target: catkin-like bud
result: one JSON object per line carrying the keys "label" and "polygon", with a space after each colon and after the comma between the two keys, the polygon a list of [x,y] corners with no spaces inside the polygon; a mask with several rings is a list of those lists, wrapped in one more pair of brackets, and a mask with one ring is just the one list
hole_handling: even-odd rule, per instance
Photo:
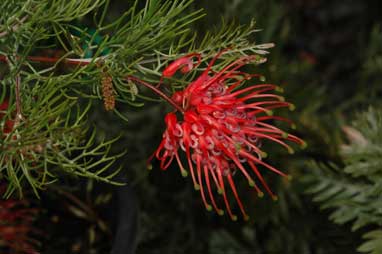
{"label": "catkin-like bud", "polygon": [[115,107],[115,95],[113,87],[113,82],[112,78],[107,72],[103,72],[102,75],[101,81],[102,89],[102,93],[104,104],[105,109],[108,111],[110,111],[114,109]]}

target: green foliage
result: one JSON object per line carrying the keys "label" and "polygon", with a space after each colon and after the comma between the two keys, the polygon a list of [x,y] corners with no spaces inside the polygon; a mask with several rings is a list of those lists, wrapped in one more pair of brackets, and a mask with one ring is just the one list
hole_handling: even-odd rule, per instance
{"label": "green foliage", "polygon": [[365,243],[362,244],[357,250],[360,252],[368,253],[373,254],[378,254],[382,252],[382,230],[373,230],[375,231],[371,231],[365,234],[363,237],[365,239]]}
{"label": "green foliage", "polygon": [[[343,168],[332,164],[331,167],[321,165],[319,168],[315,168],[310,175],[306,176],[305,180],[309,185],[307,192],[314,195],[314,201],[321,203],[323,209],[331,209],[330,219],[339,224],[352,222],[352,230],[354,231],[367,226],[382,227],[382,214],[380,210],[382,206],[382,201],[380,196],[382,192],[382,135],[381,131],[382,125],[382,110],[370,108],[367,112],[358,115],[351,128],[347,126],[343,128],[348,137],[350,143],[342,146],[341,154],[345,164]],[[367,232],[364,236],[367,242],[360,246],[358,250],[363,252],[380,253],[381,247],[378,243],[380,236],[380,230]]]}
{"label": "green foliage", "polygon": [[[90,104],[82,109],[78,105],[78,99],[65,96],[62,92],[63,83],[59,86],[51,87],[52,79],[44,83],[35,83],[34,86],[23,90],[25,98],[22,107],[22,119],[8,120],[12,117],[7,116],[0,120],[2,126],[11,120],[14,124],[13,129],[0,140],[1,151],[0,156],[0,175],[9,182],[7,196],[11,195],[14,190],[18,191],[21,196],[25,180],[38,196],[38,190],[45,189],[47,185],[55,181],[64,173],[92,178],[103,181],[114,183],[111,179],[118,171],[111,173],[104,173],[108,168],[121,154],[111,156],[108,152],[115,140],[105,141],[100,139],[96,141],[95,130],[89,135],[88,124],[86,120],[86,115],[90,108]],[[9,112],[15,112],[15,106],[9,107]]]}
{"label": "green foliage", "polygon": [[55,38],[58,35],[54,33],[52,28],[59,26],[63,23],[69,22],[82,17],[99,7],[103,4],[104,0],[87,0],[83,1],[67,0],[62,1],[30,0],[8,0],[0,2],[0,8],[3,12],[0,18],[0,40],[2,44],[0,48],[0,53],[7,55],[11,52],[19,55],[23,52],[22,56],[28,55],[34,48],[34,44],[39,41]]}

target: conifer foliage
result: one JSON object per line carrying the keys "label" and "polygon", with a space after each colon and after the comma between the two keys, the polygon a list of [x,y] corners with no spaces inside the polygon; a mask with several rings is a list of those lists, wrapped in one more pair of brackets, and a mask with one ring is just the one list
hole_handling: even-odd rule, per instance
{"label": "conifer foliage", "polygon": [[382,215],[381,211],[382,203],[381,195],[382,191],[382,181],[381,177],[382,163],[382,111],[379,109],[369,108],[369,110],[357,116],[355,120],[351,126],[344,126],[343,129],[347,137],[348,143],[341,146],[341,154],[345,165],[341,167],[333,165],[332,168],[324,167],[316,168],[311,175],[304,178],[310,186],[307,192],[315,195],[313,201],[319,202],[322,209],[331,209],[330,219],[339,224],[352,223],[352,231],[368,226],[368,232],[363,235],[365,242],[357,249],[361,252],[376,254],[382,252],[382,232],[380,228],[382,225]]}

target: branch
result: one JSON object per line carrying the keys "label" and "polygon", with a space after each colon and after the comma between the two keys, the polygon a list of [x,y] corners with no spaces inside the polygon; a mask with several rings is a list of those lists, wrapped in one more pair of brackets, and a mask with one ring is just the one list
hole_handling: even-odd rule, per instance
{"label": "branch", "polygon": [[15,92],[16,102],[16,114],[15,125],[17,126],[22,119],[23,119],[21,105],[21,78],[19,72],[16,76]]}
{"label": "branch", "polygon": [[[106,57],[98,57],[94,59],[92,58],[83,58],[79,59],[75,58],[65,58],[61,61],[64,61],[64,63],[83,66],[90,64],[93,61],[97,62],[105,58]],[[48,57],[32,56],[28,56],[27,59],[28,60],[35,62],[46,63],[57,63],[62,58],[54,57]],[[0,61],[5,62],[7,62],[7,57],[3,55],[0,55]],[[20,59],[20,57],[17,57],[17,59]]]}
{"label": "branch", "polygon": [[[129,76],[124,79],[128,81],[130,80],[134,81],[148,88],[161,97],[166,101],[172,105],[175,109],[184,114],[184,110],[178,105],[168,96],[160,90],[152,85],[137,78],[133,76]],[[63,61],[68,64],[78,65],[85,66],[93,62],[98,62],[106,57],[99,57],[95,59],[91,58],[80,59],[70,58],[64,58]],[[39,62],[44,63],[56,63],[63,58],[53,57],[28,56],[27,59],[31,61]],[[0,61],[7,62],[7,57],[3,55],[0,55]],[[16,91],[16,102],[20,102],[20,97],[18,100],[17,97],[20,93]],[[16,81],[16,90],[20,89],[18,84]],[[17,114],[20,113],[21,116],[21,109]],[[21,57],[17,57],[18,60]],[[20,109],[17,105],[15,106]]]}
{"label": "branch", "polygon": [[[19,27],[27,18],[27,16],[25,16],[19,20],[17,24],[14,24],[14,25],[10,27],[10,31],[15,32],[16,32]],[[10,32],[8,31],[4,31],[0,33],[0,38],[4,37],[5,36]]]}

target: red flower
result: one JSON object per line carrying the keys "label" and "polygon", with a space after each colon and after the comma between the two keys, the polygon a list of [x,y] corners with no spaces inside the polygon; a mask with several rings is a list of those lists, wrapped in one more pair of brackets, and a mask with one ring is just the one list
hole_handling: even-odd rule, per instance
{"label": "red flower", "polygon": [[[32,208],[27,208],[27,202],[24,200],[7,199],[9,200],[0,199],[0,250],[5,250],[1,247],[6,247],[14,253],[39,254],[35,249],[35,241],[30,238],[30,234],[35,231],[32,226],[37,210]],[[0,186],[0,194],[2,197],[4,190],[4,186]]]}
{"label": "red flower", "polygon": [[[286,107],[293,109],[293,105],[284,101],[284,98],[271,92],[280,88],[270,84],[260,84],[244,88],[240,88],[243,82],[259,75],[253,75],[238,71],[241,67],[251,62],[258,61],[258,56],[244,56],[229,64],[217,72],[212,71],[212,67],[223,51],[211,60],[205,71],[182,91],[176,92],[171,98],[182,110],[179,120],[176,112],[168,113],[165,118],[166,128],[162,141],[150,160],[155,156],[160,162],[161,169],[166,170],[174,159],[179,165],[182,175],[187,176],[190,171],[196,189],[200,191],[204,204],[207,210],[215,209],[221,216],[223,212],[215,198],[214,192],[216,191],[223,196],[226,209],[233,220],[238,219],[233,213],[227,197],[228,189],[232,192],[245,219],[248,219],[234,182],[233,175],[237,170],[247,179],[250,186],[254,187],[259,196],[264,196],[255,180],[258,180],[268,193],[275,199],[277,199],[264,180],[259,165],[282,176],[288,176],[262,160],[268,155],[261,148],[261,143],[266,140],[272,141],[284,147],[292,154],[294,150],[284,141],[290,141],[305,146],[304,141],[297,137],[287,133],[269,123],[270,120],[284,121],[292,125],[288,119],[273,115],[272,109]],[[200,55],[192,54],[174,61],[164,72],[164,77],[171,77],[179,68],[184,73],[195,67],[192,58],[197,56],[200,64]],[[185,152],[187,158],[188,170],[184,167],[179,155],[180,151]]]}
{"label": "red flower", "polygon": [[[13,128],[14,124],[14,121],[10,120],[6,120],[2,129],[1,130],[3,134],[7,134],[11,132]],[[5,99],[0,105],[0,122],[5,115],[5,111],[7,110],[9,105],[8,100]]]}

